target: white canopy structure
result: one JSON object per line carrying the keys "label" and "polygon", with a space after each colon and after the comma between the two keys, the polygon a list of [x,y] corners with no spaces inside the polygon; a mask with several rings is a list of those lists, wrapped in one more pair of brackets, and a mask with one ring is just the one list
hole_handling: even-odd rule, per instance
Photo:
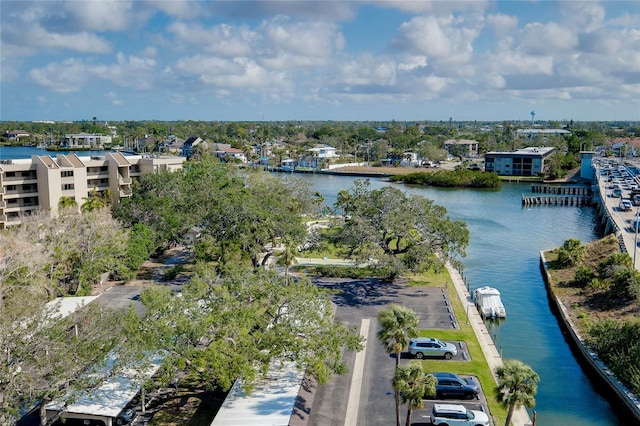
{"label": "white canopy structure", "polygon": [[475,303],[481,315],[485,318],[506,318],[506,311],[501,300],[500,292],[496,289],[491,287],[486,286],[476,289],[474,292]]}

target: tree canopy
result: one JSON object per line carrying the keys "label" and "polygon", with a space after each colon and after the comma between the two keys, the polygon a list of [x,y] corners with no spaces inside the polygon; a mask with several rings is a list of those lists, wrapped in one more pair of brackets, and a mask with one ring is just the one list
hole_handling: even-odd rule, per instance
{"label": "tree canopy", "polygon": [[350,190],[340,190],[335,206],[337,211],[341,211],[345,218],[344,224],[336,239],[348,248],[346,255],[362,263],[375,260],[379,266],[386,266],[400,271],[407,270],[419,272],[432,268],[439,269],[447,262],[459,263],[458,257],[466,255],[466,248],[469,243],[469,232],[465,222],[448,218],[446,208],[435,204],[433,201],[418,195],[409,195],[399,189],[389,186],[373,190],[367,180],[357,180]]}
{"label": "tree canopy", "polygon": [[238,169],[222,163],[213,157],[205,156],[201,159],[187,162],[182,173],[163,173],[148,175],[140,184],[131,198],[123,200],[115,213],[128,224],[143,223],[152,230],[158,246],[174,241],[183,241],[186,235],[199,234],[198,244],[205,244],[198,248],[199,255],[218,262],[221,268],[245,261],[255,268],[260,266],[272,255],[272,251],[264,249],[270,244],[286,239],[295,243],[301,243],[307,233],[301,216],[318,212],[320,200],[315,197],[310,185],[297,179],[280,179],[263,172]]}
{"label": "tree canopy", "polygon": [[272,361],[291,361],[317,378],[320,383],[326,383],[333,375],[345,372],[342,354],[345,347],[349,350],[360,350],[362,342],[356,328],[347,328],[339,322],[334,323],[333,312],[329,298],[318,288],[306,280],[288,280],[272,271],[235,271],[221,278],[211,266],[200,265],[196,274],[184,287],[179,297],[174,297],[167,287],[151,287],[140,296],[147,312],[143,319],[134,314],[130,315],[127,327],[127,335],[133,336],[130,344],[146,351],[166,351],[166,368],[186,368],[210,386],[228,390],[235,380],[241,377],[248,387],[263,372]]}

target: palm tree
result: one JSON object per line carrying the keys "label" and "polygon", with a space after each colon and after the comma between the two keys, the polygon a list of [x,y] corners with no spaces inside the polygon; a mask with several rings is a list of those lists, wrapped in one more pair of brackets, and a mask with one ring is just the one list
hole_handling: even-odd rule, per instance
{"label": "palm tree", "polygon": [[503,365],[496,370],[497,382],[496,394],[498,398],[508,410],[505,426],[509,426],[515,408],[523,405],[528,408],[534,407],[535,403],[534,397],[537,392],[537,385],[540,379],[537,373],[529,366],[517,360],[506,360]]}
{"label": "palm tree", "polygon": [[398,368],[401,352],[408,346],[410,338],[417,337],[419,319],[412,309],[392,304],[386,309],[379,312],[378,319],[381,329],[378,331],[377,336],[384,346],[388,354],[395,353],[396,357],[396,369]]}
{"label": "palm tree", "polygon": [[67,196],[63,196],[59,198],[58,206],[59,210],[63,213],[67,211],[71,211],[71,208],[74,208],[77,212],[77,204],[76,200],[72,197]]}
{"label": "palm tree", "polygon": [[422,368],[421,363],[412,363],[406,366],[401,366],[396,369],[392,382],[394,389],[400,396],[402,404],[407,404],[407,411],[406,426],[410,426],[412,413],[413,409],[420,409],[424,407],[423,400],[424,396],[431,396],[435,395],[436,389],[436,379],[432,374],[424,375]]}
{"label": "palm tree", "polygon": [[285,284],[289,284],[289,270],[290,266],[298,263],[296,257],[296,246],[290,239],[284,239],[283,244],[284,248],[279,257],[278,263],[285,267]]}
{"label": "palm tree", "polygon": [[88,197],[83,197],[83,200],[85,200],[81,206],[81,212],[89,212],[98,209],[106,207],[110,205],[110,193],[108,189],[101,193],[95,188],[89,192]]}
{"label": "palm tree", "polygon": [[[417,328],[419,321],[417,316],[413,310],[392,303],[388,308],[379,312],[378,319],[381,328],[376,335],[384,346],[387,353],[395,353],[395,368],[398,369],[400,357],[403,350],[409,345],[409,338],[418,336],[418,330]],[[397,426],[400,426],[400,398],[397,389],[395,392]]]}

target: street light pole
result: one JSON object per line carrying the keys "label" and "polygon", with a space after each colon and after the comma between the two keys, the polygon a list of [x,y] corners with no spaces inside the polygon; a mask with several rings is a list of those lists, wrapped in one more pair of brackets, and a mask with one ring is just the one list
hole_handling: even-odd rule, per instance
{"label": "street light pole", "polygon": [[634,248],[633,265],[634,271],[636,267],[637,240],[638,238],[638,229],[640,213],[640,206],[636,211],[636,212],[633,225],[634,227],[634,234],[635,232],[634,241]]}

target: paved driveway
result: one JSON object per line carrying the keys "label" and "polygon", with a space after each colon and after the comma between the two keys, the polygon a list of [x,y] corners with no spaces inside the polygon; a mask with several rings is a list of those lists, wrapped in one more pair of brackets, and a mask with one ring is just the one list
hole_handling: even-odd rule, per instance
{"label": "paved driveway", "polygon": [[[348,325],[357,327],[359,331],[363,320],[369,319],[370,324],[366,337],[363,374],[359,385],[360,395],[359,402],[349,408],[349,410],[357,409],[357,422],[349,425],[386,426],[395,423],[395,405],[391,380],[395,366],[395,356],[387,354],[376,338],[378,312],[390,303],[395,303],[412,308],[420,318],[419,328],[452,328],[458,325],[443,289],[436,288],[412,287],[398,283],[385,283],[375,279],[350,280],[326,278],[313,278],[314,282],[320,287],[331,289],[335,292],[333,299],[337,306],[336,318]],[[336,377],[328,384],[317,388],[308,424],[311,426],[347,425],[347,414],[355,360],[354,353],[347,353],[345,359],[350,373]],[[405,352],[400,362],[404,363],[410,362]],[[403,420],[406,413],[406,408],[402,408]],[[458,356],[462,361],[462,354]],[[467,351],[461,350],[461,354]]]}

